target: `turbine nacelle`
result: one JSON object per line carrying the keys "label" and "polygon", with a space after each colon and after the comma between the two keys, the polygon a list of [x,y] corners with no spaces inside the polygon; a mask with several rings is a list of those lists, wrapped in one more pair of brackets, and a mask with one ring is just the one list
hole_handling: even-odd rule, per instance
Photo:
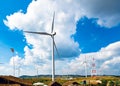
{"label": "turbine nacelle", "polygon": [[55,36],[56,34],[56,32],[55,32],[51,34],[51,36]]}

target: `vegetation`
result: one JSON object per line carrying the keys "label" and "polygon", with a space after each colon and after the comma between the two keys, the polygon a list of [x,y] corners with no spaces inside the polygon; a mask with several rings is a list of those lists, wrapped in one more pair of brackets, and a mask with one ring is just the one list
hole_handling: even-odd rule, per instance
{"label": "vegetation", "polygon": [[[86,80],[87,81],[87,85],[85,86],[91,86],[89,85],[94,86],[120,86],[120,75],[119,77],[113,76],[104,76],[90,77],[87,78],[83,77],[74,77],[74,78],[63,76],[57,76],[55,80],[57,82],[61,84],[62,85],[67,82],[72,81],[76,82],[80,84],[83,84],[83,80]],[[24,78],[24,79],[29,81],[33,83],[37,82],[41,82],[47,84],[47,85],[51,82],[51,78],[49,77],[40,77],[36,78],[38,77],[34,77],[32,78]],[[101,85],[100,83],[95,84],[97,83],[90,83],[91,81],[95,81],[98,80],[102,81]]]}

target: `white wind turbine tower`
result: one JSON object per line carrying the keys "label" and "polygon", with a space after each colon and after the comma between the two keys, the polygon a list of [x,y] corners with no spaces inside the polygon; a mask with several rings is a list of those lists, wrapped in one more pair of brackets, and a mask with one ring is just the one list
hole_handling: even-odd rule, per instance
{"label": "white wind turbine tower", "polygon": [[84,65],[85,75],[86,79],[87,77],[87,62],[86,57],[85,55],[85,59],[82,64]]}
{"label": "white wind turbine tower", "polygon": [[51,37],[52,39],[52,81],[56,80],[55,79],[55,66],[54,53],[54,47],[56,50],[59,57],[59,54],[54,40],[54,36],[56,35],[56,32],[52,31],[54,30],[54,23],[55,13],[54,11],[52,23],[51,33],[43,32],[35,32],[29,31],[25,31],[23,32],[36,34],[42,35],[46,35]]}
{"label": "white wind turbine tower", "polygon": [[85,58],[85,62],[84,60],[85,68],[85,75],[87,79],[87,66],[86,55]]}

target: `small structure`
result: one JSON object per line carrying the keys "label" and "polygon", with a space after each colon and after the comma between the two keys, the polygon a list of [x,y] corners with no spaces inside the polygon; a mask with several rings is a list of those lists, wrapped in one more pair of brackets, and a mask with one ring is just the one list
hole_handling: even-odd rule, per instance
{"label": "small structure", "polygon": [[57,82],[52,82],[47,86],[63,86]]}
{"label": "small structure", "polygon": [[16,77],[10,76],[0,76],[0,86],[32,86],[32,83],[31,83],[27,81],[27,82],[24,80]]}
{"label": "small structure", "polygon": [[38,82],[36,83],[34,83],[33,86],[44,86],[44,83]]}

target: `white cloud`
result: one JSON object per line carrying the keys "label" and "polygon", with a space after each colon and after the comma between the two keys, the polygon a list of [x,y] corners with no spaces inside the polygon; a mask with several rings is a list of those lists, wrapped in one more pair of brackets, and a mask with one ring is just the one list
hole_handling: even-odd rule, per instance
{"label": "white cloud", "polygon": [[[120,42],[116,42],[111,44],[106,47],[102,48],[100,51],[96,52],[83,54],[79,55],[79,57],[75,57],[71,59],[66,59],[68,58],[61,60],[56,60],[56,74],[78,74],[85,75],[85,59],[86,57],[87,65],[87,69],[88,69],[87,71],[89,75],[92,67],[93,57],[96,64],[97,73],[100,74],[118,74],[119,72],[120,56],[119,51],[114,51],[117,50],[120,48],[118,45],[120,44]],[[29,58],[29,56],[32,56],[31,53],[34,53],[30,51],[31,52],[28,52],[28,56],[24,56],[26,57],[22,59],[20,57],[16,56],[14,57],[16,65],[16,68],[19,63],[19,62],[24,63],[21,66],[21,74],[26,75],[24,74],[32,75],[30,74],[35,75],[37,74],[37,72],[36,68],[38,68],[39,74],[51,74],[51,60],[47,59],[43,59],[39,57],[37,58],[34,56]],[[9,72],[7,71],[13,70],[13,65],[8,65],[10,66],[9,67],[6,71],[5,69],[5,73]],[[31,64],[31,66],[27,64],[26,66],[25,62],[28,61],[29,64],[29,61]],[[1,72],[4,68],[7,68],[5,67],[0,67]],[[12,64],[13,60],[13,58],[11,58],[11,64]],[[27,47],[26,47],[25,49],[30,49]],[[16,76],[17,74],[17,68],[16,70]],[[9,73],[9,74],[11,73],[12,75],[12,71],[10,72]],[[44,53],[43,55],[41,55],[43,58]],[[108,53],[112,52],[111,53],[111,54]],[[28,51],[29,51],[30,50],[26,50]],[[35,61],[33,62],[30,61]],[[24,61],[25,59],[26,61]],[[34,60],[31,60],[32,59]]]}
{"label": "white cloud", "polygon": [[[51,32],[51,26],[53,13],[54,11],[56,12],[55,21],[55,30],[57,34],[55,38],[56,43],[59,49],[63,51],[65,50],[67,51],[69,50],[74,53],[72,54],[78,55],[80,51],[79,50],[79,44],[72,39],[71,37],[76,31],[76,23],[78,19],[75,20],[77,13],[77,12],[74,8],[79,9],[78,8],[76,4],[78,3],[74,1],[61,1],[47,0],[43,1],[37,0],[39,1],[32,1],[32,2],[28,7],[27,12],[26,14],[22,13],[22,11],[12,14],[14,15],[7,16],[7,20],[4,20],[5,24],[11,28],[9,29],[16,29],[34,31],[40,31]],[[32,34],[25,34],[27,42],[33,45],[34,49],[35,48],[41,45],[44,46],[45,44],[46,48],[44,48],[44,51],[47,47],[49,50],[50,42],[50,37],[45,37],[44,35],[44,38],[40,36],[36,36]],[[65,55],[62,51],[61,53],[61,55],[65,57]],[[72,5],[73,5],[73,7],[69,6]],[[38,43],[38,39],[40,40]],[[68,56],[72,55],[70,54],[71,55],[66,55]],[[73,8],[74,9],[74,13],[73,10]],[[38,9],[40,10],[35,10]],[[44,43],[43,41],[44,39]],[[63,47],[64,45],[64,49]],[[40,45],[37,45],[38,44]]]}
{"label": "white cloud", "polygon": [[71,72],[75,72],[76,70],[76,73],[81,74],[82,74],[82,71],[84,71],[84,67],[83,63],[85,62],[85,58],[86,56],[86,60],[88,65],[88,74],[90,74],[90,71],[92,67],[93,59],[93,57],[96,65],[96,68],[98,72],[98,74],[101,74],[100,72],[102,72],[102,74],[106,74],[110,75],[108,74],[114,74],[114,75],[119,73],[120,67],[119,68],[120,62],[120,52],[119,54],[120,45],[119,47],[120,43],[119,41],[114,43],[113,43],[109,45],[108,46],[101,49],[100,51],[91,53],[82,54],[78,57],[71,61],[69,65],[69,70],[75,70]]}
{"label": "white cloud", "polygon": [[0,75],[13,75],[13,66],[7,65],[9,64],[5,64],[0,66],[0,71],[1,71]]}
{"label": "white cloud", "polygon": [[[119,52],[116,50],[119,50],[119,42],[114,43],[104,48],[103,48],[98,52],[89,53],[85,55],[85,54],[78,55],[80,54],[79,44],[73,40],[72,35],[76,34],[76,26],[77,22],[83,15],[88,17],[91,18],[98,18],[98,22],[101,26],[110,27],[117,25],[120,21],[119,20],[119,14],[118,12],[119,6],[117,10],[116,8],[120,5],[115,6],[117,5],[110,6],[112,5],[111,3],[116,4],[120,1],[117,2],[117,3],[113,0],[109,1],[110,3],[107,3],[108,1],[98,0],[90,0],[92,1],[86,0],[63,0],[65,1],[57,0],[39,0],[35,1],[33,0],[29,5],[25,14],[21,11],[17,12],[6,17],[6,20],[4,20],[4,23],[12,30],[16,29],[21,30],[37,31],[46,32],[51,32],[51,26],[53,13],[55,10],[55,31],[57,34],[55,37],[55,41],[57,45],[58,50],[62,58],[75,57],[68,60],[62,60],[64,61],[58,60],[57,59],[56,64],[57,71],[58,75],[61,71],[63,71],[67,74],[70,69],[70,73],[81,73],[84,71],[84,67],[80,65],[84,62],[84,56],[86,56],[90,58],[90,59],[87,61],[91,63],[91,57],[95,57],[97,64],[101,65],[105,63],[99,63],[98,61],[102,60],[104,62],[109,61],[114,58],[112,57],[119,56]],[[15,61],[21,60],[22,62],[25,67],[31,65],[31,67],[26,69],[26,70],[31,72],[27,73],[28,74],[36,74],[32,72],[34,71],[29,71],[33,68],[37,66],[40,70],[41,69],[40,73],[45,73],[47,74],[51,72],[51,38],[46,36],[34,35],[32,34],[24,33],[28,45],[32,45],[32,49],[27,46],[26,45],[24,49],[25,53],[25,57],[22,60],[18,57],[15,57],[18,59]],[[21,67],[21,72],[22,70],[24,75],[25,74],[25,70],[24,71]],[[62,69],[66,67],[66,70]],[[111,5],[107,7],[106,8],[107,5]],[[111,13],[111,9],[113,9],[112,11]],[[107,67],[110,65],[106,65]],[[41,64],[36,64],[39,63]]]}
{"label": "white cloud", "polygon": [[104,26],[109,28],[117,25],[120,24],[120,18],[119,14],[120,16],[120,10],[119,12],[120,8],[120,4],[119,6],[120,1],[119,0],[113,1],[115,0],[80,0],[81,9],[82,7],[84,11],[84,15],[85,15],[90,18],[98,18],[98,19],[97,23],[101,26]]}
{"label": "white cloud", "polygon": [[[80,49],[79,50],[79,45],[76,41],[75,43],[73,38],[70,37],[76,32],[76,23],[78,19],[77,18],[78,13],[76,9],[75,11],[75,7],[77,10],[78,8],[77,2],[73,1],[64,1],[45,0],[43,1],[40,0],[36,1],[32,1],[29,6],[28,5],[27,11],[25,14],[20,11],[10,15],[10,16],[5,17],[8,19],[3,22],[12,30],[16,29],[23,30],[47,32],[51,32],[51,26],[53,13],[55,10],[55,28],[54,28],[57,34],[55,37],[55,39],[58,49],[60,51],[61,58],[64,57],[72,57],[75,55],[79,55]],[[33,49],[26,49],[26,46],[25,49],[25,62],[27,63],[36,60],[34,59],[39,57],[39,59],[45,58],[46,59],[50,59],[51,54],[51,39],[50,37],[34,35],[32,34],[28,34],[24,33],[27,43],[32,45],[33,47]],[[45,55],[41,58],[40,54],[44,54]],[[71,53],[67,53],[67,56],[66,53],[68,51]],[[73,7],[70,6],[72,5]],[[71,56],[72,54],[73,56]],[[27,58],[27,62],[26,60]]]}
{"label": "white cloud", "polygon": [[[57,22],[61,27],[65,24],[69,24],[69,28],[70,26],[71,28],[70,23],[74,23],[76,22],[71,22],[74,18],[77,22],[81,16],[86,16],[90,18],[98,18],[98,19],[97,23],[101,26],[102,26],[110,28],[119,24],[120,24],[120,19],[119,15],[120,15],[119,9],[120,11],[120,7],[119,5],[120,1],[118,0],[117,1],[111,0],[105,0],[107,1],[101,0],[79,0],[66,0],[62,1],[58,0],[49,0],[43,1],[37,0],[39,1],[32,1],[28,7],[27,12],[26,14],[22,13],[22,11],[17,12],[13,14],[15,16],[13,17],[7,16],[7,20],[8,18],[9,22],[4,21],[6,25],[10,27],[12,29],[16,27],[20,29],[22,29],[26,28],[27,30],[33,30],[34,27],[35,29],[39,31],[40,30],[39,27],[42,31],[43,25],[44,27],[43,31],[46,28],[49,30],[50,29],[46,27],[51,27],[50,26],[51,17],[54,11],[56,11],[56,13],[58,13],[56,17],[57,17]],[[43,23],[50,24],[47,26]],[[20,23],[19,24],[19,19],[22,22]],[[74,33],[75,29],[73,32]],[[62,23],[64,22],[64,24]],[[29,29],[28,28],[29,26]]]}
{"label": "white cloud", "polygon": [[[43,1],[39,0],[37,1],[32,1],[29,6],[28,5],[27,11],[25,14],[20,11],[10,15],[10,16],[5,17],[8,19],[3,22],[12,30],[16,29],[23,30],[36,31],[47,32],[51,32],[51,26],[53,13],[55,10],[55,28],[54,28],[57,34],[55,37],[55,41],[59,52],[61,57],[61,58],[77,56],[80,52],[79,45],[76,41],[75,43],[73,38],[70,37],[76,32],[76,23],[78,19],[78,12],[74,9],[78,9],[78,5],[75,4],[79,4],[75,1],[73,1],[67,0],[69,1],[65,1],[57,0],[59,1],[49,0],[45,0]],[[50,62],[51,62],[51,38],[46,36],[41,36],[30,34],[24,33],[26,40],[28,44],[32,45],[32,49],[26,46],[24,49],[25,53],[25,56],[23,60],[23,64],[26,65],[33,65],[37,63],[37,62],[42,63],[42,66],[38,65],[44,72],[42,73],[45,73],[45,71],[50,71],[51,67]],[[65,53],[68,52],[69,50],[69,53]],[[50,66],[48,66],[49,64]]]}
{"label": "white cloud", "polygon": [[108,74],[108,75],[112,74],[115,75],[119,74],[120,70],[120,66],[119,68],[120,62],[120,56],[118,57],[113,57],[113,58],[106,61],[102,64],[100,68],[102,72],[103,70],[104,74]]}

